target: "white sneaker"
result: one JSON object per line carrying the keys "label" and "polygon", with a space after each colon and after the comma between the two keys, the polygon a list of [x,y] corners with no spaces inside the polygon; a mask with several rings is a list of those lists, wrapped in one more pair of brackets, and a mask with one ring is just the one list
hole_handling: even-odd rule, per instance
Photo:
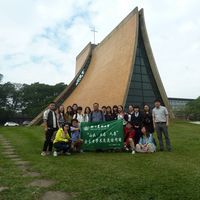
{"label": "white sneaker", "polygon": [[126,151],[129,151],[129,148],[126,148]]}
{"label": "white sneaker", "polygon": [[135,154],[135,150],[134,151],[133,149],[132,154]]}

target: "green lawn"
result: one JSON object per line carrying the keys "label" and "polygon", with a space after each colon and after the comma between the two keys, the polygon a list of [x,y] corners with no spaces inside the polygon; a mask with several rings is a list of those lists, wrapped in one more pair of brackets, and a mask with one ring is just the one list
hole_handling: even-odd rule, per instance
{"label": "green lawn", "polygon": [[[172,152],[165,151],[151,154],[138,154],[133,155],[130,153],[103,153],[87,152],[84,154],[74,154],[70,156],[59,156],[57,157],[49,156],[44,157],[40,155],[43,146],[44,138],[44,127],[0,127],[0,134],[10,141],[19,156],[24,160],[31,161],[29,165],[35,166],[33,168],[25,171],[15,169],[16,165],[11,160],[0,153],[0,167],[5,169],[0,171],[0,186],[10,187],[0,193],[0,199],[29,199],[29,200],[38,198],[41,194],[48,190],[58,190],[71,192],[73,199],[109,199],[111,200],[116,199],[120,200],[125,199],[170,199],[184,200],[187,199],[200,199],[200,129],[200,125],[196,125],[183,122],[170,122],[169,132],[172,148]],[[25,184],[39,178],[37,177],[21,177],[27,171],[43,172],[41,178],[59,181],[51,187],[47,188],[25,186]],[[5,151],[0,144],[0,152]],[[153,136],[157,139],[156,132]]]}

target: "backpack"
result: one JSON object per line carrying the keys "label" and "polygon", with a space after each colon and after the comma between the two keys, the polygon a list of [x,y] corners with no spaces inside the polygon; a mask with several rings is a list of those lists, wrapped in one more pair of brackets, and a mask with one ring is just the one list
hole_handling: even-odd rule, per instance
{"label": "backpack", "polygon": [[53,142],[54,141],[56,136],[57,130],[53,132],[53,134],[51,138],[51,142]]}

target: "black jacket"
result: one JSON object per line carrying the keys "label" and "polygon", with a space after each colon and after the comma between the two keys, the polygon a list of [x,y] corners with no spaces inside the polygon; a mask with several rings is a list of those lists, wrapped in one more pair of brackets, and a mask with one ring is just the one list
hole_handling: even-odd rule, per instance
{"label": "black jacket", "polygon": [[139,110],[139,113],[138,117],[135,117],[135,112],[133,115],[133,126],[136,127],[134,126],[139,126],[139,128],[141,128],[143,123],[143,116],[141,112]]}

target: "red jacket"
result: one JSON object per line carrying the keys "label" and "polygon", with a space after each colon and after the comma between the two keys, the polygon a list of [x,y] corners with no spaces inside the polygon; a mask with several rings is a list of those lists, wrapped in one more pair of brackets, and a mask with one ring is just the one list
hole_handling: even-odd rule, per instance
{"label": "red jacket", "polygon": [[[129,134],[129,136],[126,141],[126,146],[128,146],[129,142],[129,138],[132,138],[134,142],[135,130],[133,129]],[[128,135],[128,128],[126,127],[124,127],[124,138],[125,140],[127,133]]]}

